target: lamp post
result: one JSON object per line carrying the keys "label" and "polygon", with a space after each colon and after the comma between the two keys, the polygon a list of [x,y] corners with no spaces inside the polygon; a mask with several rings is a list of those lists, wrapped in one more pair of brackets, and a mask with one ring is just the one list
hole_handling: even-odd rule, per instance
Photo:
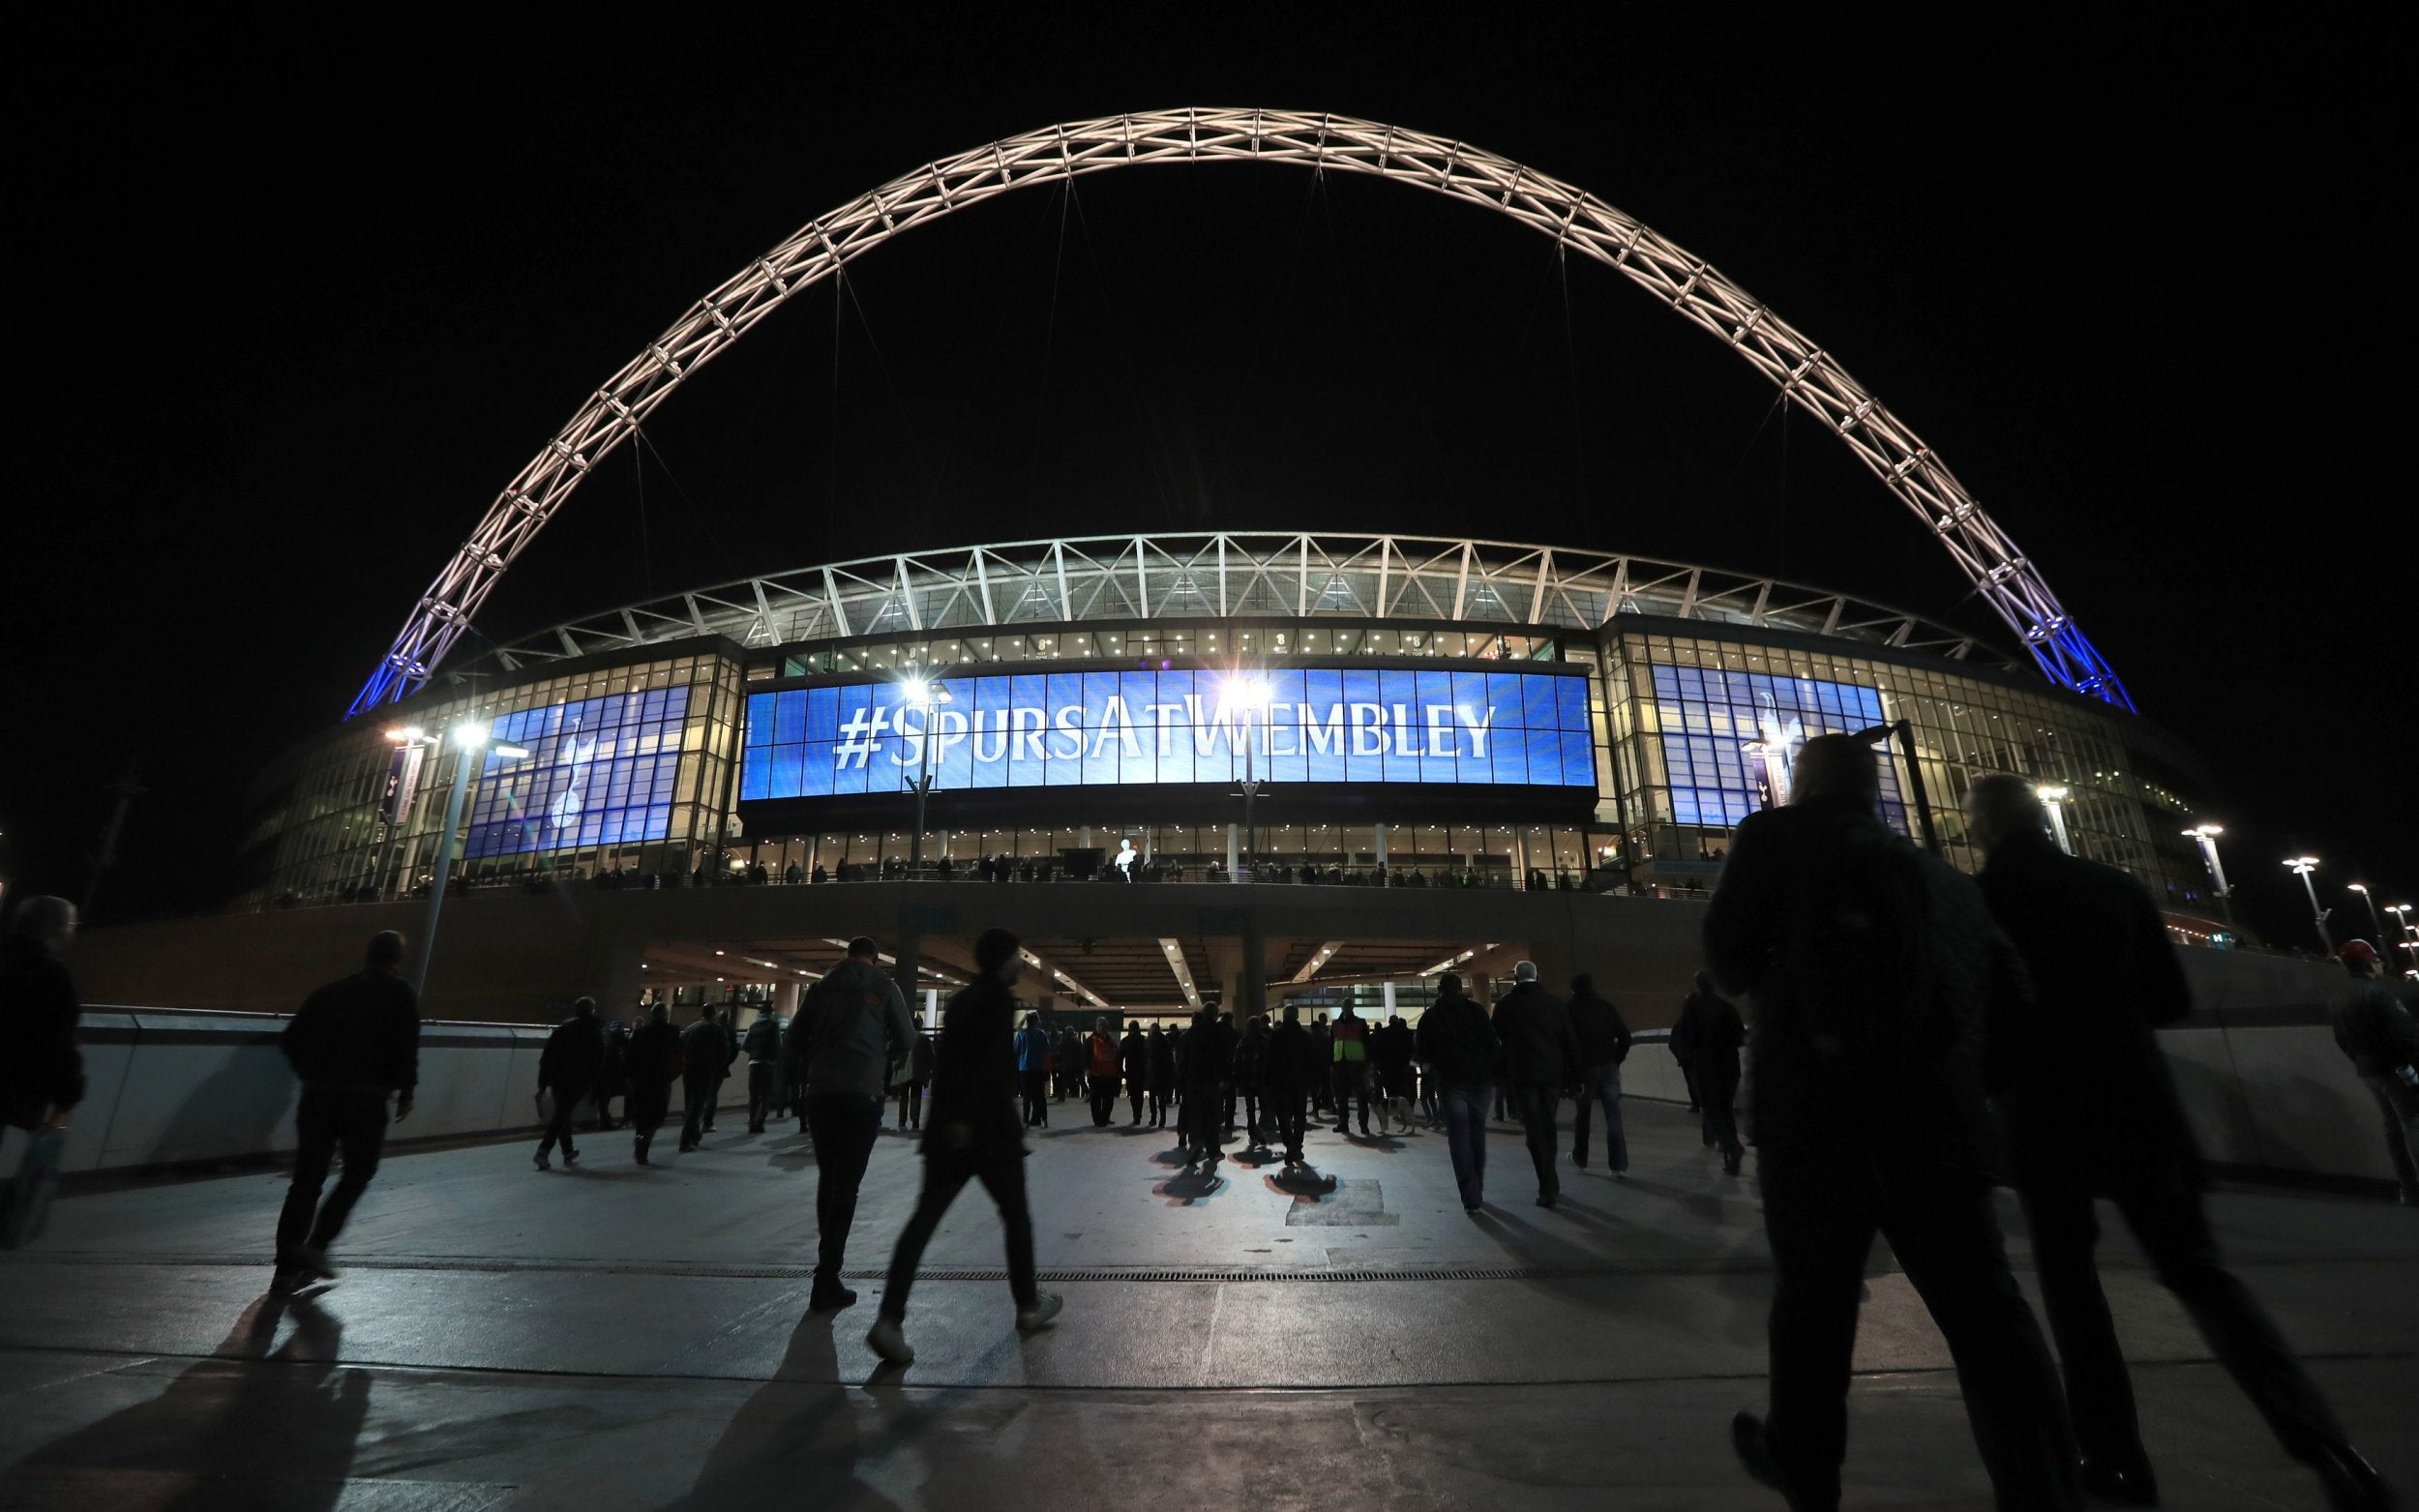
{"label": "lamp post", "polygon": [[933,727],[935,713],[939,705],[952,701],[944,684],[919,676],[911,676],[904,685],[907,702],[922,715],[919,738],[919,773],[911,785],[916,795],[915,820],[911,839],[910,875],[913,875],[920,869],[922,837],[925,829],[928,797],[935,780],[932,771]]}
{"label": "lamp post", "polygon": [[2054,837],[2062,852],[2072,856],[2073,851],[2063,808],[2064,803],[2071,795],[2071,789],[2063,786],[2036,786],[2035,792],[2041,800],[2049,818]]}
{"label": "lamp post", "polygon": [[1250,715],[1256,708],[1265,718],[1270,695],[1265,680],[1255,675],[1235,674],[1221,684],[1221,715],[1231,709],[1240,709],[1244,717],[1242,725],[1246,772],[1240,787],[1244,803],[1244,858],[1235,879],[1239,881],[1253,875],[1256,862],[1256,837],[1253,815],[1254,802],[1262,785],[1256,775],[1255,750],[1250,731]]}
{"label": "lamp post", "polygon": [[2216,838],[2224,833],[2223,825],[2204,823],[2182,832],[2184,836],[2197,841],[2207,869],[2214,882],[2215,892],[2229,930],[2233,928],[2230,901],[2230,888],[2225,880],[2216,845]]}
{"label": "lamp post", "polygon": [[2335,947],[2326,922],[2331,911],[2320,906],[2314,891],[2312,875],[2321,862],[2314,855],[2288,859],[2285,864],[2303,879],[2314,912],[2314,919],[2324,949],[2330,955],[2334,954]]}
{"label": "lamp post", "polygon": [[450,734],[456,751],[456,768],[434,863],[431,899],[410,979],[415,991],[424,991],[444,901],[456,838],[471,786],[473,762],[493,754],[507,760],[523,760],[532,754],[526,749],[494,741],[488,722],[473,720],[456,727]]}
{"label": "lamp post", "polygon": [[2364,884],[2356,882],[2346,884],[2347,888],[2361,895],[2372,916],[2373,930],[2377,936],[2380,947],[2384,942],[2381,919],[2369,888]]}
{"label": "lamp post", "polygon": [[2419,927],[2412,926],[2409,916],[2414,911],[2412,905],[2406,904],[2387,905],[2387,910],[2397,913],[2401,932],[2403,936],[2398,942],[2404,949],[2411,954],[2413,968],[2419,971]]}
{"label": "lamp post", "polygon": [[1900,720],[1857,730],[1849,737],[1861,743],[1872,744],[1895,736],[1903,755],[1909,783],[1909,797],[1916,814],[1920,835],[1926,850],[1935,856],[1941,855],[1941,848],[1931,813],[1909,721]]}

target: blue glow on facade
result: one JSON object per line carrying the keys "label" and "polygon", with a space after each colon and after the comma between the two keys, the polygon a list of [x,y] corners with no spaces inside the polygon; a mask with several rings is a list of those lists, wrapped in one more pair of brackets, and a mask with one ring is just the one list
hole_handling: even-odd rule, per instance
{"label": "blue glow on facade", "polygon": [[[1864,685],[1657,664],[1651,667],[1660,743],[1676,824],[1730,828],[1756,810],[1787,802],[1788,768],[1806,740],[1818,734],[1853,732],[1885,723],[1879,691]],[[1895,761],[1886,756],[1881,769],[1882,815],[1893,828],[1905,835],[1909,821]]]}
{"label": "blue glow on facade", "polygon": [[501,717],[492,726],[496,740],[531,751],[526,760],[509,761],[489,755],[471,815],[464,857],[473,858],[658,841],[667,837],[690,689],[676,687],[551,705]]}

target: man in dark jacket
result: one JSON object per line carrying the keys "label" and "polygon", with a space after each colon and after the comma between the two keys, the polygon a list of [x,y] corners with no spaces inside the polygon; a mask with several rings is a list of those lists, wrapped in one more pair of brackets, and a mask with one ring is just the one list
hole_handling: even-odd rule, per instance
{"label": "man in dark jacket", "polygon": [[1289,1169],[1302,1165],[1307,1100],[1323,1073],[1316,1042],[1299,1021],[1299,1006],[1289,1003],[1284,1007],[1280,1023],[1270,1032],[1265,1054],[1264,1088],[1274,1116],[1277,1136],[1285,1150],[1285,1166]]}
{"label": "man in dark jacket", "polygon": [[1358,1100],[1359,1133],[1365,1137],[1369,1132],[1369,1059],[1368,1023],[1358,1017],[1349,999],[1341,1008],[1330,1031],[1330,1090],[1338,1133],[1350,1133],[1355,1101]]}
{"label": "man in dark jacket", "polygon": [[1631,1032],[1613,1003],[1597,993],[1590,973],[1573,977],[1568,1010],[1578,1048],[1579,1089],[1575,1104],[1572,1159],[1579,1170],[1587,1167],[1592,1106],[1600,1105],[1604,1114],[1606,1162],[1616,1175],[1627,1171],[1628,1159],[1622,1117],[1620,1069],[1631,1047]]}
{"label": "man in dark jacket", "polygon": [[1793,801],[1750,815],[1740,827],[1703,926],[1708,962],[1722,988],[1752,993],[1759,1166],[1777,1281],[1770,1318],[1769,1418],[1736,1414],[1733,1444],[1751,1475],[1793,1497],[1793,1508],[1836,1509],[1846,1441],[1845,1400],[1865,1260],[1876,1230],[1885,1235],[1951,1348],[1976,1438],[2001,1507],[2058,1510],[2077,1505],[2062,1402],[2045,1341],[2008,1264],[1985,1172],[1981,1092],[1973,1041],[1988,1014],[2023,1011],[2023,969],[1970,881],[1916,849],[1878,820],[1879,766],[1873,750],[1843,735],[1808,739],[1792,766]]}
{"label": "man in dark jacket", "polygon": [[2390,1159],[2399,1180],[2403,1206],[2419,1206],[2419,1030],[2408,1008],[2380,982],[2377,950],[2363,939],[2345,941],[2338,955],[2354,981],[2332,1008],[2333,1037],[2375,1100],[2380,1112]]}
{"label": "man in dark jacket", "polygon": [[1154,1023],[1150,1031],[1149,1082],[1150,1101],[1151,1128],[1166,1127],[1170,1104],[1177,1089],[1177,1037],[1168,1033],[1161,1024]]}
{"label": "man in dark jacket", "polygon": [[31,1130],[64,1125],[85,1094],[85,1077],[76,1036],[81,1009],[74,980],[60,958],[78,928],[76,910],[66,899],[34,895],[19,902],[0,950],[0,1122]]}
{"label": "man in dark jacket", "polygon": [[1482,1207],[1486,1124],[1502,1040],[1484,1011],[1463,994],[1461,978],[1448,971],[1439,978],[1436,999],[1422,1016],[1417,1029],[1417,1053],[1440,1085],[1452,1166],[1465,1211],[1476,1213]]}
{"label": "man in dark jacket", "polygon": [[616,1129],[620,1125],[612,1118],[611,1105],[613,1100],[626,1094],[628,1084],[627,1054],[631,1030],[617,1021],[605,1031],[604,1052],[594,1096],[596,1129],[601,1132]]}
{"label": "man in dark jacket", "polygon": [[737,1047],[727,1027],[720,1022],[717,1008],[706,1006],[698,1020],[680,1033],[683,1060],[684,1123],[678,1149],[683,1153],[701,1148],[702,1132],[710,1132],[714,1106],[719,1097],[719,1088],[736,1055]]}
{"label": "man in dark jacket", "polygon": [[899,1108],[899,1129],[920,1130],[922,1126],[922,1105],[934,1070],[936,1051],[930,1035],[918,1027],[914,1033],[902,1080],[898,1085]]}
{"label": "man in dark jacket", "polygon": [[[371,938],[363,970],[314,990],[283,1030],[280,1045],[302,1085],[296,1114],[298,1147],[291,1181],[277,1228],[274,1283],[288,1286],[338,1275],[325,1254],[377,1170],[393,1094],[393,1120],[400,1121],[410,1114],[416,1085],[419,1026],[414,990],[398,974],[405,953],[403,935],[389,930]],[[318,1200],[333,1158],[341,1146],[344,1171],[323,1206]]]}
{"label": "man in dark jacket", "polygon": [[1742,1077],[1740,1052],[1747,1039],[1747,1029],[1736,1006],[1718,994],[1712,972],[1701,970],[1695,974],[1695,991],[1686,998],[1670,1037],[1673,1053],[1687,1065],[1695,1066],[1694,1088],[1699,1104],[1703,1143],[1720,1150],[1726,1173],[1739,1175],[1745,1150],[1736,1125],[1735,1103]]}
{"label": "man in dark jacket", "polygon": [[2381,1486],[2255,1299],[2222,1264],[2203,1208],[2201,1165],[2154,1030],[2190,1016],[2190,991],[2157,907],[2140,884],[2117,869],[2064,854],[2049,837],[2046,810],[2030,782],[1997,773],[1976,780],[1966,798],[1967,832],[1987,856],[1979,883],[1994,916],[2024,957],[2038,1000],[2029,1017],[1991,1025],[1987,1070],[2004,1107],[2045,1308],[2058,1346],[2087,1489],[2123,1504],[2157,1505],[2158,1487],[2139,1434],[2134,1393],[2094,1262],[2095,1197],[2112,1199],[2165,1285],[2180,1301],[2290,1455],[2320,1473],[2336,1507],[2383,1505]]}
{"label": "man in dark jacket", "polygon": [[626,1051],[627,1096],[626,1111],[634,1136],[634,1160],[642,1166],[650,1165],[651,1141],[668,1116],[671,1084],[682,1076],[684,1055],[678,1031],[669,1022],[669,1005],[660,999],[650,1006],[647,1020],[632,1033]]}
{"label": "man in dark jacket", "polygon": [[1129,1021],[1120,1047],[1120,1069],[1130,1111],[1129,1126],[1140,1126],[1149,1085],[1150,1047],[1139,1023]]}
{"label": "man in dark jacket", "polygon": [[1016,1106],[1021,1080],[1012,1040],[1016,1008],[1012,990],[1024,966],[1016,935],[995,927],[977,938],[974,950],[979,978],[951,996],[933,1073],[930,1119],[921,1145],[925,1163],[921,1196],[894,1249],[881,1304],[866,1342],[884,1361],[905,1366],[915,1358],[902,1332],[907,1305],[921,1255],[948,1207],[970,1179],[980,1181],[1000,1212],[1017,1327],[1024,1332],[1044,1326],[1061,1309],[1061,1298],[1037,1291],[1033,1242],[1024,1178],[1023,1120]]}
{"label": "man in dark jacket", "polygon": [[1264,1095],[1267,1089],[1269,1027],[1265,1015],[1254,1015],[1237,1046],[1231,1081],[1232,1091],[1242,1103],[1247,1147],[1253,1149],[1266,1147],[1261,1113]]}
{"label": "man in dark jacket", "polygon": [[1496,1005],[1494,1024],[1504,1044],[1504,1077],[1516,1116],[1522,1124],[1538,1181],[1537,1205],[1552,1208],[1559,1200],[1556,1119],[1561,1092],[1575,1082],[1579,1068],[1578,1048],[1567,1008],[1540,986],[1535,963],[1524,961],[1515,964],[1513,989]]}
{"label": "man in dark jacket", "polygon": [[536,1170],[550,1170],[549,1154],[559,1141],[565,1166],[576,1163],[578,1156],[573,1138],[572,1113],[596,1086],[606,1049],[593,998],[582,996],[575,1002],[573,1016],[554,1028],[542,1052],[538,1071],[538,1090],[541,1100],[552,1093],[552,1115],[535,1156]]}
{"label": "man in dark jacket", "polygon": [[1411,1133],[1411,1104],[1416,1091],[1415,1039],[1407,1023],[1395,1014],[1383,1024],[1374,1027],[1370,1037],[1376,1087],[1378,1124],[1381,1135],[1390,1132]]}
{"label": "man in dark jacket", "polygon": [[1196,1013],[1184,1035],[1180,1064],[1183,1097],[1180,1136],[1184,1143],[1185,1169],[1188,1173],[1198,1162],[1212,1175],[1221,1155],[1224,1134],[1224,1102],[1226,1085],[1232,1070],[1238,1037],[1231,1023],[1214,1008],[1206,1006]]}
{"label": "man in dark jacket", "polygon": [[748,1133],[763,1134],[768,1115],[776,1112],[780,1091],[783,1030],[780,1019],[770,1010],[761,1011],[743,1038],[741,1049],[748,1058]]}
{"label": "man in dark jacket", "polygon": [[810,1311],[835,1311],[854,1303],[855,1291],[841,1285],[847,1240],[851,1228],[861,1182],[881,1128],[881,1114],[892,1074],[911,1052],[912,1023],[900,987],[879,967],[879,948],[871,937],[859,936],[849,941],[847,958],[822,979],[802,1013],[813,1035],[805,1055],[808,1117],[817,1153],[818,1259],[810,1298]]}

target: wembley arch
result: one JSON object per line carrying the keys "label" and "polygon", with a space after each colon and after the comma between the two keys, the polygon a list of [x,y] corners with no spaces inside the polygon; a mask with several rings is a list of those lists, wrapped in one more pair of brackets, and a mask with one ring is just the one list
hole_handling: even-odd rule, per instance
{"label": "wembley arch", "polygon": [[351,717],[417,694],[508,570],[582,483],[683,381],[794,296],[894,236],[1000,194],[1122,167],[1205,162],[1265,162],[1386,178],[1496,211],[1612,269],[1734,350],[1842,440],[1934,537],[2053,684],[2132,710],[2124,686],[2056,600],[2035,567],[1919,436],[1852,378],[1837,361],[1707,262],[1591,193],[1490,152],[1402,128],[1331,114],[1247,108],[1184,108],[1067,123],[1021,133],[912,170],[810,222],[709,292],[594,393],[495,497],[470,536],[434,578],[347,713]]}

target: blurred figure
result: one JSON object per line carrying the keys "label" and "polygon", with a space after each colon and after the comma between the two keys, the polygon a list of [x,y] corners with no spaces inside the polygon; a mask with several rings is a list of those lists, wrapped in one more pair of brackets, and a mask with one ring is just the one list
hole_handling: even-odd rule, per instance
{"label": "blurred figure", "polygon": [[669,1004],[660,1000],[651,1005],[647,1021],[631,1034],[626,1052],[628,1086],[626,1110],[634,1137],[634,1159],[638,1165],[650,1165],[651,1141],[668,1116],[671,1084],[684,1076],[684,1056],[679,1034],[669,1022]]}
{"label": "blurred figure", "polygon": [[700,1148],[703,1132],[711,1132],[714,1107],[719,1097],[719,1088],[736,1053],[736,1046],[714,1006],[706,1006],[698,1020],[682,1031],[684,1119],[678,1150],[685,1153]]}
{"label": "blurred figure", "polygon": [[1166,1032],[1162,1025],[1154,1023],[1150,1034],[1150,1066],[1149,1077],[1151,1127],[1165,1128],[1176,1088],[1177,1077],[1176,1038]]}
{"label": "blurred figure", "polygon": [[1747,1039],[1747,1028],[1735,1005],[1717,993],[1713,973],[1699,969],[1695,976],[1695,990],[1685,1001],[1669,1041],[1675,1055],[1695,1068],[1692,1089],[1699,1101],[1703,1144],[1720,1149],[1726,1174],[1739,1174],[1745,1151],[1735,1118],[1735,1102],[1742,1079],[1740,1052]]}
{"label": "blurred figure", "polygon": [[604,1052],[594,1097],[595,1126],[600,1133],[620,1127],[612,1115],[611,1102],[625,1095],[627,1087],[627,1051],[631,1030],[624,1024],[617,1021],[608,1026],[604,1038]]}
{"label": "blurred figure", "polygon": [[549,1122],[536,1152],[534,1163],[538,1171],[550,1170],[549,1154],[559,1143],[566,1167],[577,1162],[572,1126],[573,1113],[581,1101],[590,1096],[597,1083],[605,1053],[605,1042],[593,998],[582,996],[575,1001],[573,1015],[552,1032],[542,1052],[538,1071],[538,1091],[542,1100],[551,1091],[553,1103]]}
{"label": "blurred figure", "polygon": [[1000,1213],[1017,1328],[1022,1332],[1043,1327],[1061,1310],[1061,1298],[1038,1292],[1030,1220],[1024,1180],[1025,1144],[1015,1102],[1021,1078],[1010,1030],[1016,1007],[1012,992],[1024,966],[1015,934],[994,928],[977,938],[974,951],[979,978],[950,997],[932,1081],[931,1125],[921,1143],[925,1164],[921,1196],[895,1247],[878,1318],[867,1336],[867,1345],[886,1362],[906,1366],[915,1357],[902,1331],[910,1295],[922,1253],[947,1209],[969,1180],[979,1180]]}
{"label": "blurred figure", "polygon": [[1578,1170],[1587,1168],[1592,1106],[1600,1106],[1604,1115],[1606,1163],[1617,1176],[1628,1170],[1628,1158],[1622,1117],[1620,1068],[1632,1048],[1631,1032],[1613,1003],[1597,993],[1590,974],[1574,976],[1568,1009],[1578,1049],[1579,1089],[1575,1104],[1572,1159]]}
{"label": "blurred figure", "polygon": [[1478,1213],[1483,1204],[1485,1121],[1503,1041],[1484,1011],[1463,993],[1461,977],[1448,971],[1439,978],[1435,1000],[1423,1014],[1417,1031],[1417,1054],[1430,1066],[1437,1082],[1447,1125],[1450,1159],[1465,1212]]}
{"label": "blurred figure", "polygon": [[1183,1097],[1180,1135],[1188,1173],[1198,1162],[1211,1175],[1221,1156],[1224,1135],[1224,1090],[1233,1066],[1238,1037],[1231,1023],[1216,1009],[1206,1006],[1195,1014],[1190,1027],[1185,1031],[1180,1064]]}
{"label": "blurred figure", "polygon": [[2398,1178],[2404,1206],[2419,1206],[2419,1031],[2408,1009],[2380,980],[2380,964],[2375,949],[2363,939],[2348,940],[2339,954],[2355,984],[2339,999],[2333,1011],[2333,1036],[2378,1105],[2389,1155]]}
{"label": "blurred figure", "polygon": [[1029,1014],[1023,1026],[1014,1036],[1014,1048],[1022,1091],[1024,1124],[1030,1127],[1047,1126],[1047,1095],[1053,1051],[1048,1035],[1040,1026],[1038,1014]]}
{"label": "blurred figure", "polygon": [[62,958],[79,927],[76,909],[68,900],[47,895],[27,897],[18,903],[0,947],[0,1124],[31,1130],[65,1126],[87,1089],[77,1038],[81,1008],[75,982]]}
{"label": "blurred figure", "polygon": [[914,1033],[906,1069],[906,1079],[899,1085],[899,1128],[921,1130],[922,1107],[927,1087],[934,1074],[935,1049],[931,1036],[919,1027]]}
{"label": "blurred figure", "polygon": [[747,1132],[754,1134],[764,1133],[767,1117],[779,1110],[783,1030],[779,1017],[771,1011],[761,1012],[748,1030],[741,1047],[748,1059],[748,1095]]}
{"label": "blurred figure", "polygon": [[1359,1134],[1369,1135],[1368,1051],[1368,1024],[1358,1017],[1349,999],[1341,1008],[1330,1032],[1330,1093],[1339,1133],[1350,1134],[1354,1100],[1358,1100]]}
{"label": "blurred figure", "polygon": [[1150,1052],[1149,1043],[1138,1023],[1129,1020],[1120,1050],[1121,1074],[1130,1111],[1129,1126],[1140,1127],[1148,1092]]}
{"label": "blurred figure", "polygon": [[1254,1015],[1237,1045],[1230,1085],[1234,1095],[1242,1103],[1247,1149],[1259,1149],[1265,1144],[1261,1113],[1267,1082],[1269,1038],[1269,1027],[1265,1015]]}
{"label": "blurred figure", "polygon": [[[416,1087],[419,1028],[415,992],[400,975],[405,944],[403,934],[390,931],[372,936],[362,970],[314,990],[281,1033],[281,1048],[303,1086],[296,1112],[298,1146],[290,1185],[277,1228],[273,1285],[289,1286],[338,1276],[326,1253],[377,1171],[393,1095],[393,1120],[409,1116]],[[318,1197],[340,1147],[344,1170],[323,1205]]]}
{"label": "blurred figure", "polygon": [[1399,1015],[1393,1015],[1384,1024],[1374,1028],[1370,1037],[1379,1096],[1378,1111],[1380,1133],[1398,1132],[1406,1135],[1412,1132],[1411,1106],[1416,1089],[1415,1042],[1409,1026]]}
{"label": "blurred figure", "polygon": [[1846,1444],[1845,1399],[1866,1259],[1876,1231],[1885,1235],[1951,1349],[1974,1435],[2001,1508],[2035,1512],[2078,1506],[2063,1406],[2047,1349],[2007,1261],[1986,1181],[1977,1042],[1984,1022],[2024,1012],[2023,970],[1972,882],[1889,830],[1878,818],[1879,770],[1873,750],[1844,735],[1810,738],[1793,762],[1793,801],[1749,815],[1740,827],[1703,925],[1707,961],[1721,987],[1752,993],[1759,1167],[1777,1282],[1770,1316],[1770,1415],[1736,1414],[1733,1445],[1751,1476],[1790,1497],[1792,1508],[1836,1509]]}
{"label": "blurred figure", "polygon": [[1112,1119],[1117,1099],[1121,1061],[1119,1044],[1112,1032],[1109,1018],[1097,1018],[1093,1030],[1082,1043],[1088,1098],[1094,1127],[1106,1127]]}

